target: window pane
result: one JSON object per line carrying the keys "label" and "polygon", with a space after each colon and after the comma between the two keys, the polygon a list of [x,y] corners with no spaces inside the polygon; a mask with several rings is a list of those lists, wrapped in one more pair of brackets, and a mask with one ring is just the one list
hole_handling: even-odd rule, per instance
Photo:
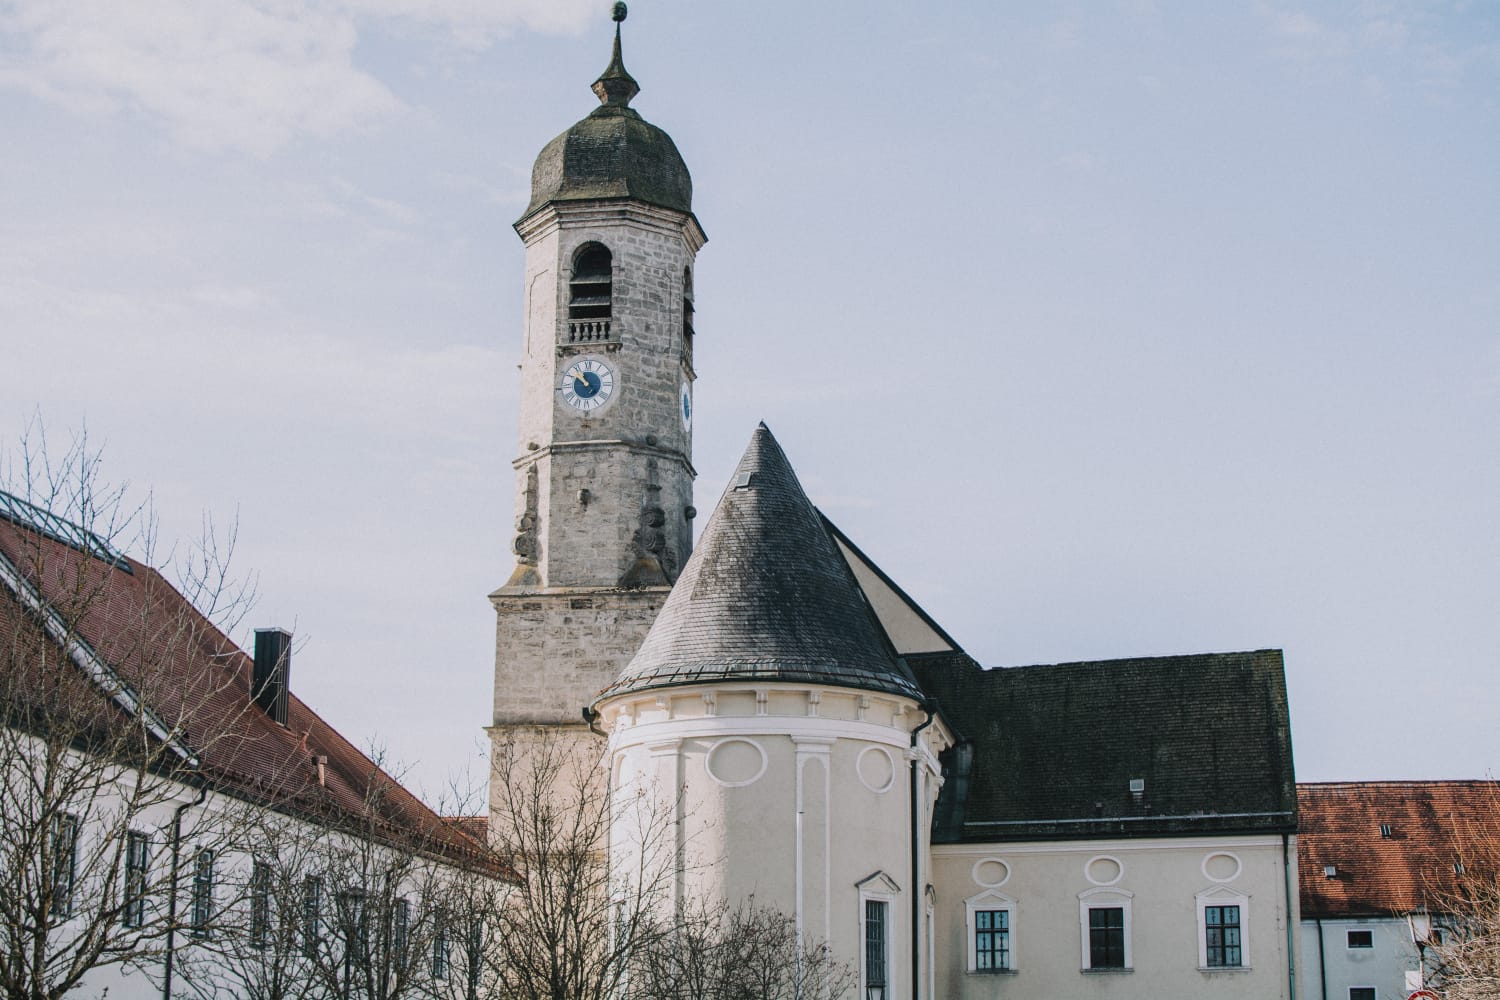
{"label": "window pane", "polygon": [[127,836],[127,848],[125,861],[124,912],[124,922],[127,927],[136,928],[143,926],[149,857],[149,838],[147,834],[131,830]]}
{"label": "window pane", "polygon": [[975,966],[977,970],[1006,970],[1010,968],[1009,950],[1009,911],[1000,910],[996,911],[975,911]]}
{"label": "window pane", "polygon": [[202,849],[197,852],[195,860],[190,920],[193,935],[201,937],[208,935],[212,914],[214,871],[214,851]]}
{"label": "window pane", "polygon": [[252,872],[251,886],[250,939],[251,946],[258,949],[267,948],[270,917],[271,868],[263,862],[255,862]]}
{"label": "window pane", "polygon": [[1123,907],[1100,907],[1089,910],[1090,937],[1090,968],[1125,968]]}
{"label": "window pane", "polygon": [[867,900],[865,910],[866,986],[885,986],[887,982],[886,957],[886,932],[885,928],[887,904],[883,901]]}

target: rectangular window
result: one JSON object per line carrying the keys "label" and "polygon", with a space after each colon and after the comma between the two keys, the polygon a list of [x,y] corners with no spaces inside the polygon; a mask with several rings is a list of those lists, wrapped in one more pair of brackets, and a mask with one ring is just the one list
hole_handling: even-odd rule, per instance
{"label": "rectangular window", "polygon": [[1240,909],[1238,905],[1224,906],[1208,906],[1204,908],[1206,943],[1206,959],[1208,967],[1235,968],[1242,966]]}
{"label": "rectangular window", "polygon": [[865,973],[867,996],[872,998],[883,995],[887,982],[887,902],[878,900],[865,900]]}
{"label": "rectangular window", "polygon": [[405,898],[400,898],[395,901],[392,917],[392,937],[393,957],[397,967],[404,970],[407,964],[410,928],[410,901]]}
{"label": "rectangular window", "polygon": [[249,938],[251,946],[256,949],[267,948],[271,913],[271,887],[272,871],[268,864],[256,861],[253,866],[250,887],[250,915]]}
{"label": "rectangular window", "polygon": [[1090,969],[1125,968],[1124,907],[1097,907],[1089,910]]}
{"label": "rectangular window", "polygon": [[209,934],[213,912],[214,866],[214,851],[200,848],[195,857],[190,916],[190,925],[193,935],[197,937],[205,937]]}
{"label": "rectangular window", "polygon": [[320,945],[322,930],[322,907],[323,887],[322,880],[314,875],[305,879],[303,893],[302,934],[303,953],[309,958],[316,957]]}
{"label": "rectangular window", "polygon": [[74,893],[76,874],[78,829],[79,825],[77,817],[70,814],[60,814],[54,817],[52,824],[52,861],[51,898],[53,915],[60,919],[68,919],[73,915]]}
{"label": "rectangular window", "polygon": [[344,891],[337,894],[338,935],[343,947],[343,966],[344,972],[343,995],[346,999],[352,995],[355,982],[367,967],[369,946],[366,901],[363,893],[358,891]]}
{"label": "rectangular window", "polygon": [[1351,987],[1349,990],[1349,1000],[1376,1000],[1376,989],[1373,987]]}
{"label": "rectangular window", "polygon": [[1347,947],[1351,949],[1369,949],[1373,947],[1373,936],[1371,930],[1349,930],[1347,934]]}
{"label": "rectangular window", "polygon": [[447,925],[440,916],[439,921],[434,930],[433,939],[431,972],[434,979],[444,980],[448,977],[449,955],[449,943]]}
{"label": "rectangular window", "polygon": [[138,928],[144,925],[150,848],[149,834],[130,830],[127,835],[125,863],[124,867],[123,922],[127,928]]}
{"label": "rectangular window", "polygon": [[981,910],[975,912],[975,966],[978,971],[1010,970],[1010,914],[1008,910]]}

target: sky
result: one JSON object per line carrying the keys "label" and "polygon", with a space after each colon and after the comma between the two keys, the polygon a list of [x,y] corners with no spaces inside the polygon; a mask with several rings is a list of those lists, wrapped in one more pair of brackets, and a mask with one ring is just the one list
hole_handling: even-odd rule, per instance
{"label": "sky", "polygon": [[[1284,650],[1299,780],[1482,777],[1500,769],[1500,43],[1500,6],[1485,2],[799,3],[714,4],[637,0],[624,27],[626,64],[643,88],[632,106],[672,135],[694,175],[694,210],[710,237],[696,267],[696,505],[711,508],[759,420],[774,430],[815,502],[978,660],[996,666],[1273,647]],[[477,769],[491,702],[494,620],[486,595],[509,577],[523,253],[515,233],[536,152],[597,104],[587,87],[609,61],[609,3],[550,0],[0,0],[0,458],[14,480],[23,435],[59,451],[82,429],[102,452],[101,476],[152,502],[163,546],[236,525],[235,567],[259,595],[234,637],[274,624],[296,631],[292,689],[359,745],[379,747],[430,800]]]}

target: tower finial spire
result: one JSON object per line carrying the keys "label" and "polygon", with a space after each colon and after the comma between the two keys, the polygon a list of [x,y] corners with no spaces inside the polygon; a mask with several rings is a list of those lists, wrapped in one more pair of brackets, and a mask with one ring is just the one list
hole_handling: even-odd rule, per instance
{"label": "tower finial spire", "polygon": [[612,18],[616,24],[616,29],[611,62],[604,72],[592,85],[592,89],[604,106],[627,107],[630,101],[640,90],[639,86],[624,67],[621,48],[621,24],[626,18],[628,11],[625,2],[617,2],[613,5]]}

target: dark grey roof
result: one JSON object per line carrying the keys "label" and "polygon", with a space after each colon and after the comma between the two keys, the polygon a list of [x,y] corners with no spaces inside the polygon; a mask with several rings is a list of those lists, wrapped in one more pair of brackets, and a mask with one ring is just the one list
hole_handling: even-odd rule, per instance
{"label": "dark grey roof", "polygon": [[545,146],[533,166],[531,200],[522,216],[522,221],[549,203],[560,201],[628,198],[687,213],[691,213],[691,178],[684,162],[669,134],[644,120],[628,103],[640,89],[624,68],[617,25],[612,63],[592,86],[602,105]]}
{"label": "dark grey roof", "polygon": [[849,569],[770,431],[761,423],[694,551],[637,655],[602,696],[700,682],[735,680],[813,682],[922,698],[912,676],[890,648]]}
{"label": "dark grey roof", "polygon": [[[964,742],[944,760],[949,779],[941,791],[934,834],[944,842],[1096,836],[1172,835],[1232,831],[1294,832],[1296,825],[1296,800],[1287,698],[1280,650],[1098,661],[985,670],[963,653],[925,654],[906,658],[925,691],[937,699],[940,713]],[[1132,778],[1145,782],[1139,802],[1129,791]]]}

